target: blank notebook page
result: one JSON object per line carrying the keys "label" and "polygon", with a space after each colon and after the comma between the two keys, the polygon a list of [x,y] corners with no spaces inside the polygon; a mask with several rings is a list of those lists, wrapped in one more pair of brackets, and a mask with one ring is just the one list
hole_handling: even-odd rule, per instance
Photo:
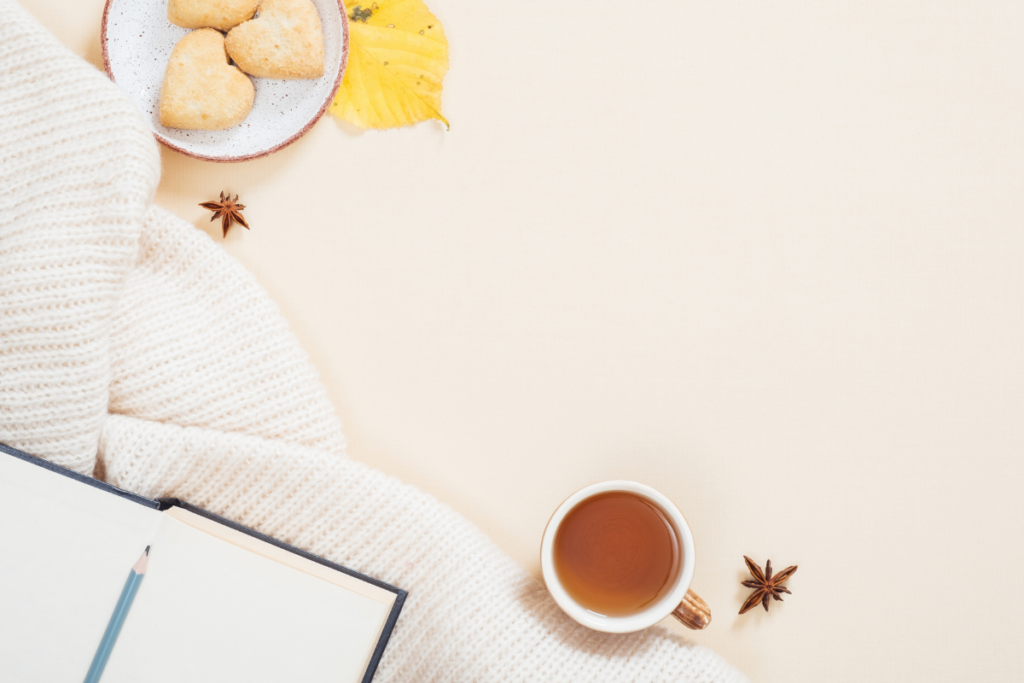
{"label": "blank notebook page", "polygon": [[164,515],[158,511],[10,456],[0,454],[0,681],[82,681],[131,568],[158,529]]}
{"label": "blank notebook page", "polygon": [[[152,544],[147,571],[104,674],[102,683],[197,683],[235,681],[278,683],[282,681],[357,683],[362,680],[368,662],[390,610],[392,599],[385,601],[356,592],[223,541],[165,514]],[[121,581],[126,577],[131,563],[123,566]]]}

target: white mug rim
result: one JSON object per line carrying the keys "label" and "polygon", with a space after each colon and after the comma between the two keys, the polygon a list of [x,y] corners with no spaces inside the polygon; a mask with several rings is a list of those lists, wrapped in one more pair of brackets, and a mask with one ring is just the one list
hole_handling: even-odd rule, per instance
{"label": "white mug rim", "polygon": [[[541,565],[543,578],[551,595],[562,610],[580,624],[599,631],[611,633],[628,633],[650,627],[670,615],[682,601],[692,581],[695,561],[693,537],[685,518],[675,505],[665,496],[651,487],[629,480],[610,480],[589,485],[570,495],[553,513],[546,526],[541,545]],[[642,497],[657,505],[668,517],[675,529],[682,553],[682,564],[673,587],[654,604],[635,614],[615,617],[597,614],[587,609],[572,599],[562,585],[554,568],[553,551],[554,539],[558,528],[570,510],[584,500],[598,494],[617,491],[628,492]]]}

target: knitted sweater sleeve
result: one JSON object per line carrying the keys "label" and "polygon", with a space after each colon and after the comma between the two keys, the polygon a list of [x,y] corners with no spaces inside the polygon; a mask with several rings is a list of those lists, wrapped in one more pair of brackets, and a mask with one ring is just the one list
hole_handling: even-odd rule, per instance
{"label": "knitted sweater sleeve", "polygon": [[0,0],[0,386],[0,440],[84,473],[92,473],[98,436],[107,408],[110,379],[110,339],[114,308],[135,256],[144,213],[159,179],[159,157],[150,131],[133,105],[103,76],[50,36],[14,1]]}
{"label": "knitted sweater sleeve", "polygon": [[194,227],[149,204],[159,172],[155,143],[137,112],[107,79],[59,45],[11,0],[0,4],[0,185],[0,440],[148,496],[177,496],[306,549],[406,588],[411,593],[375,679],[382,682],[573,681],[744,681],[742,675],[710,651],[657,627],[630,636],[592,632],[565,617],[540,585],[462,517],[434,498],[346,457],[340,425],[312,367],[271,301],[246,270]]}

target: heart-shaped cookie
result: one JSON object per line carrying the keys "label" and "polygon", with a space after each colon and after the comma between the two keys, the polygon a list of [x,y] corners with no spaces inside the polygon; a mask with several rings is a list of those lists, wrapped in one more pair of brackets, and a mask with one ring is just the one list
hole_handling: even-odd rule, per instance
{"label": "heart-shaped cookie", "polygon": [[228,54],[243,71],[257,77],[285,79],[307,79],[321,77],[324,72],[324,43],[321,23],[315,8],[310,0],[264,0],[260,7],[258,16],[235,27],[228,34],[225,44]]}
{"label": "heart-shaped cookie", "polygon": [[172,24],[185,28],[194,29],[207,27],[227,31],[254,16],[260,0],[168,0],[167,9],[167,17]]}
{"label": "heart-shaped cookie", "polygon": [[251,80],[236,67],[229,64],[224,45],[224,36],[216,30],[205,28],[187,34],[177,43],[172,52],[166,70],[160,97],[160,123],[168,128],[218,130],[229,128],[241,122],[252,109],[255,93]]}

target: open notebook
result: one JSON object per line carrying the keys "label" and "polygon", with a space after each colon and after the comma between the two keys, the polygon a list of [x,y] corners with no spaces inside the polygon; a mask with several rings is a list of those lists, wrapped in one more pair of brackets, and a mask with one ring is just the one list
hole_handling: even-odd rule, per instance
{"label": "open notebook", "polygon": [[406,597],[407,592],[326,561],[177,500],[151,501],[0,445],[0,679],[15,681],[83,681],[130,570],[146,546],[150,546],[148,566],[102,677],[103,683],[224,682],[369,683]]}

